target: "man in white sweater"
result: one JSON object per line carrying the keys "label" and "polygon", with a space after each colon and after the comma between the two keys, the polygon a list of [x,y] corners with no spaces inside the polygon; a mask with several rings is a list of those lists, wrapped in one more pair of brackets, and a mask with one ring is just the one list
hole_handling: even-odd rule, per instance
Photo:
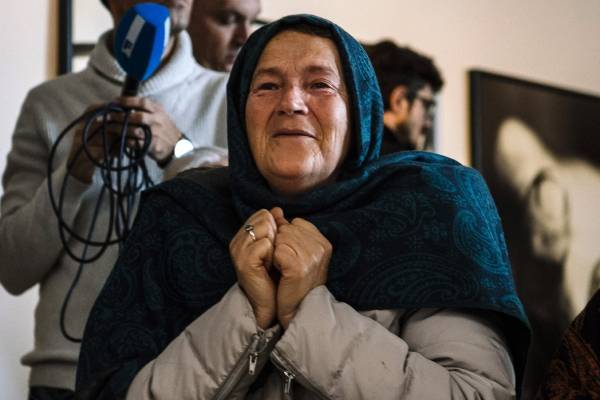
{"label": "man in white sweater", "polygon": [[[60,77],[32,89],[25,100],[13,136],[13,141],[3,178],[4,193],[1,200],[0,235],[0,282],[10,293],[18,295],[39,283],[39,301],[35,314],[35,348],[22,358],[23,364],[31,367],[30,382],[30,398],[72,398],[80,344],[66,339],[59,328],[61,310],[65,297],[80,264],[66,255],[59,237],[57,220],[52,210],[48,191],[47,162],[51,148],[62,130],[91,106],[110,102],[118,98],[125,75],[112,54],[112,30],[101,36],[84,71]],[[172,34],[163,62],[155,74],[141,84],[137,97],[117,100],[124,105],[144,109],[134,115],[151,127],[152,143],[146,163],[150,177],[156,183],[184,168],[185,160],[170,161],[175,144],[185,135],[194,145],[196,155],[205,156],[223,155],[226,147],[226,112],[225,89],[227,75],[203,68],[193,60],[191,40],[185,30],[188,24],[192,0],[167,1],[172,20]],[[72,336],[81,338],[89,312],[117,257],[118,245],[112,245],[99,259],[86,265],[67,306],[65,316],[65,330]],[[63,214],[66,223],[81,234],[89,227],[102,183],[98,172],[90,162],[80,161],[73,168],[64,196]],[[51,178],[55,194],[67,173],[66,164],[80,133],[71,133],[58,148],[54,161]],[[140,0],[109,0],[103,2],[108,6],[116,25],[125,11]],[[102,206],[93,238],[100,241],[107,228],[109,207]],[[70,247],[75,254],[81,254],[83,245],[70,239]],[[198,157],[187,158],[198,166]]]}

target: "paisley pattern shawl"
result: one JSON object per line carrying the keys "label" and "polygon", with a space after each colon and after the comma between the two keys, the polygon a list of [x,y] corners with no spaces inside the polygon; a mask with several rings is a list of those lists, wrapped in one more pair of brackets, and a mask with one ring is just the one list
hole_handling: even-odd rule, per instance
{"label": "paisley pattern shawl", "polygon": [[538,391],[536,400],[600,399],[600,292],[598,290],[585,308],[574,320],[565,334],[562,341],[547,370],[546,375]]}
{"label": "paisley pattern shawl", "polygon": [[[228,88],[228,129],[231,167],[207,171],[191,171],[144,193],[134,228],[116,265],[93,309],[86,328],[77,379],[77,390],[93,398],[123,398],[132,379],[143,366],[158,355],[187,325],[217,302],[237,280],[227,246],[247,217],[260,208],[283,207],[286,217],[300,216],[314,223],[333,245],[327,285],[333,296],[358,310],[435,307],[469,308],[488,311],[494,319],[498,319],[511,347],[518,377],[521,373],[528,344],[527,320],[515,291],[500,221],[494,203],[482,178],[476,171],[447,158],[430,153],[410,152],[379,157],[382,129],[382,101],[372,68],[360,44],[335,24],[314,16],[299,15],[284,18],[255,32],[242,49],[231,75]],[[337,182],[311,191],[291,200],[275,196],[258,172],[249,151],[244,124],[244,109],[252,74],[265,44],[280,31],[299,24],[319,26],[330,30],[339,51],[350,96],[354,147]]]}

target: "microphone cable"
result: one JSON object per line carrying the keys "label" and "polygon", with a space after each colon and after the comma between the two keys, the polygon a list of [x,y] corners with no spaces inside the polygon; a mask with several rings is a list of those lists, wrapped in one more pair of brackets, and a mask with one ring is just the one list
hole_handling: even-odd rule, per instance
{"label": "microphone cable", "polygon": [[[145,162],[151,142],[151,131],[148,126],[129,122],[131,114],[136,109],[124,107],[116,103],[110,103],[103,106],[86,112],[67,126],[60,134],[51,149],[47,166],[48,186],[50,201],[58,221],[60,238],[64,250],[71,258],[79,263],[78,268],[61,307],[60,316],[60,330],[64,337],[73,342],[81,342],[82,338],[76,338],[67,332],[65,320],[68,304],[80,278],[85,264],[91,263],[99,259],[109,246],[119,244],[119,251],[132,226],[138,192],[154,185]],[[87,233],[83,236],[78,233],[69,225],[64,216],[65,196],[69,180],[77,179],[70,174],[78,157],[87,157],[95,165],[94,174],[98,169],[102,183]],[[67,173],[61,183],[59,193],[54,193],[52,174],[58,146],[70,131],[83,121],[82,143],[66,166]],[[110,211],[106,234],[99,240],[92,239],[101,208],[106,197]],[[89,146],[91,141],[100,139],[103,148],[103,156],[97,159],[92,156]],[[143,146],[138,139],[127,135],[129,128],[138,128],[144,132]],[[70,240],[84,245],[81,254],[76,254],[71,246]],[[114,116],[122,116],[122,122],[116,122]],[[126,145],[133,138],[135,146]],[[115,127],[119,131],[118,135],[113,134]]]}

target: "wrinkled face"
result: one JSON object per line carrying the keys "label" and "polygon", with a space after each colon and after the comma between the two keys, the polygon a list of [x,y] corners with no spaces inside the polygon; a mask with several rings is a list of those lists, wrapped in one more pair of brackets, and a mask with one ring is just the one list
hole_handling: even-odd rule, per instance
{"label": "wrinkled face", "polygon": [[147,2],[152,3],[161,4],[165,6],[169,9],[171,21],[171,34],[176,34],[186,29],[189,23],[192,6],[194,0],[112,0],[108,0],[109,8],[114,20],[115,26],[119,23],[124,14],[133,6],[139,3]]}
{"label": "wrinkled face", "polygon": [[251,151],[259,171],[276,193],[292,196],[322,185],[334,181],[348,152],[350,142],[348,94],[343,75],[339,55],[334,43],[329,39],[307,34],[290,31],[285,31],[275,36],[265,47],[254,73],[246,105],[246,128]]}
{"label": "wrinkled face", "polygon": [[256,18],[260,11],[260,0],[196,0],[193,7],[191,20],[188,30],[192,39],[195,57],[200,64],[208,68],[219,71],[230,71],[238,52],[247,39],[251,32],[251,24]]}
{"label": "wrinkled face", "polygon": [[426,85],[418,91],[416,96],[411,105],[408,118],[404,129],[409,138],[408,140],[413,150],[423,150],[425,146],[425,142],[430,130],[433,128],[433,107],[432,109],[434,95],[430,85]]}

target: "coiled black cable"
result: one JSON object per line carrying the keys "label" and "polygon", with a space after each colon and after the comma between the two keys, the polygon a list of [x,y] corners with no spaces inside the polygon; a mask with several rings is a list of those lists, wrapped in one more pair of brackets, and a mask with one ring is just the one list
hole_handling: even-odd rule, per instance
{"label": "coiled black cable", "polygon": [[[60,330],[64,337],[73,342],[81,342],[81,338],[76,338],[67,332],[65,321],[68,304],[82,273],[85,264],[93,262],[100,258],[109,246],[122,243],[129,233],[133,220],[133,214],[138,192],[154,185],[149,175],[145,162],[151,142],[151,129],[145,125],[129,123],[130,116],[134,109],[124,107],[116,103],[110,103],[104,106],[88,111],[68,125],[60,134],[51,149],[47,165],[48,187],[51,204],[58,221],[60,238],[65,251],[71,258],[80,264],[63,302],[60,313]],[[77,233],[63,218],[64,200],[69,179],[75,179],[70,173],[78,157],[88,157],[99,171],[102,179],[102,186],[95,205],[93,214],[87,233],[83,236]],[[58,195],[54,193],[52,175],[57,149],[60,143],[72,129],[83,122],[82,144],[66,166],[67,172],[60,187]],[[98,241],[92,239],[99,213],[105,197],[107,197],[109,206],[109,217],[106,234],[103,240]],[[99,134],[103,148],[103,156],[96,160],[89,151],[89,143]],[[144,133],[143,143],[127,134],[130,128],[141,128]],[[83,247],[81,254],[76,254],[70,245],[70,241],[82,243]],[[115,139],[109,137],[115,128],[119,131]],[[135,146],[126,145],[133,139]],[[89,249],[97,250],[88,256]],[[94,129],[95,122],[101,123]]]}

